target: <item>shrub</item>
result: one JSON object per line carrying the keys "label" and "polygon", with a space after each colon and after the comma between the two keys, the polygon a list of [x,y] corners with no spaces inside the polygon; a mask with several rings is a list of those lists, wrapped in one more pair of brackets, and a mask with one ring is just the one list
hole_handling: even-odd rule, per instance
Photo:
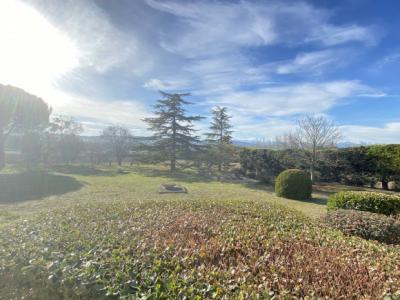
{"label": "shrub", "polygon": [[400,213],[400,197],[396,195],[390,194],[372,192],[356,191],[348,191],[344,192],[340,192],[331,196],[328,200],[328,204],[327,202],[328,209],[335,209],[339,208],[344,209],[350,209],[373,212],[374,213],[379,213],[387,215],[392,215]]}
{"label": "shrub", "polygon": [[393,244],[400,244],[400,221],[391,216],[387,216],[379,214],[362,211],[352,210],[344,210],[340,209],[333,211],[329,211],[325,218],[326,223],[331,227],[339,230],[348,235],[355,235],[367,239],[376,240],[384,243]]}
{"label": "shrub", "polygon": [[312,185],[310,177],[308,173],[304,171],[296,169],[289,169],[279,174],[276,180],[275,187],[275,191],[278,196],[293,199],[303,200],[311,198],[312,189]]}

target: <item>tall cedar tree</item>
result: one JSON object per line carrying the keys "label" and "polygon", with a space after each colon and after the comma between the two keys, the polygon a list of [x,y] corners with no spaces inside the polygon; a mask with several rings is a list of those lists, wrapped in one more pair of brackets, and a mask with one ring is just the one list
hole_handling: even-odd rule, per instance
{"label": "tall cedar tree", "polygon": [[232,137],[231,135],[233,131],[229,130],[233,127],[230,123],[231,116],[228,115],[226,107],[219,107],[212,110],[213,117],[210,126],[210,133],[206,133],[207,138],[207,142],[212,146],[210,147],[216,147],[217,152],[218,170],[220,171],[222,170],[222,166],[224,162],[226,145],[231,143]]}
{"label": "tall cedar tree", "polygon": [[160,91],[162,98],[156,103],[154,114],[157,116],[153,118],[145,118],[144,120],[148,125],[150,130],[156,133],[154,135],[155,143],[151,146],[151,150],[155,151],[162,157],[168,157],[170,164],[170,170],[175,172],[177,159],[192,152],[193,151],[199,149],[200,145],[199,137],[194,135],[195,130],[192,123],[203,118],[200,116],[187,116],[184,107],[184,105],[192,104],[182,98],[188,96],[189,96],[189,93],[179,94],[176,93],[172,94]]}

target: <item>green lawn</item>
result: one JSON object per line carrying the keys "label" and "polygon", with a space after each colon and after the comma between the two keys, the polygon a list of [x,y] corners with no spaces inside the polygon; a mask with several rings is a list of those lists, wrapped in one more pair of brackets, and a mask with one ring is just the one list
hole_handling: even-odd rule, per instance
{"label": "green lawn", "polygon": [[[133,299],[220,298],[230,299],[302,297],[307,296],[337,298],[378,298],[385,294],[393,294],[400,290],[400,248],[349,237],[323,227],[318,220],[326,211],[325,204],[330,188],[318,186],[313,201],[296,201],[276,197],[271,187],[252,182],[242,183],[223,183],[200,177],[190,172],[170,176],[168,172],[150,167],[132,167],[127,174],[119,174],[116,169],[97,169],[76,166],[68,168],[58,168],[52,173],[16,174],[8,173],[0,176],[0,299],[14,298],[45,299],[128,298]],[[179,183],[187,187],[189,194],[157,194],[159,184],[169,182]]]}

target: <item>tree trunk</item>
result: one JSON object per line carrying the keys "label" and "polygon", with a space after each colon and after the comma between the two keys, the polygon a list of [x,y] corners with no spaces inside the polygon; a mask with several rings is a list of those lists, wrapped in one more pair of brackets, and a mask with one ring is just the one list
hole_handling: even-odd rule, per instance
{"label": "tree trunk", "polygon": [[170,171],[173,172],[176,170],[176,120],[174,116],[172,126],[172,149],[170,163]]}
{"label": "tree trunk", "polygon": [[5,138],[4,134],[3,129],[0,129],[0,170],[4,168],[5,166]]}
{"label": "tree trunk", "polygon": [[314,177],[314,173],[316,157],[316,146],[314,143],[313,146],[312,159],[310,169],[310,175],[311,181],[313,184],[315,179]]}
{"label": "tree trunk", "polygon": [[382,181],[382,189],[387,190],[388,190],[388,180],[384,179],[382,179],[381,183]]}
{"label": "tree trunk", "polygon": [[314,169],[313,162],[310,168],[310,174],[311,182],[314,183]]}
{"label": "tree trunk", "polygon": [[172,157],[170,161],[170,171],[173,172],[176,170],[176,163],[175,154],[173,151]]}

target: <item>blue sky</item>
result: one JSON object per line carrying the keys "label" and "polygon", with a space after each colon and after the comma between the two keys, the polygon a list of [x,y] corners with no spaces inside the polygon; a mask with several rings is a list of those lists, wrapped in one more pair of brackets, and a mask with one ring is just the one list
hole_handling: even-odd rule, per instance
{"label": "blue sky", "polygon": [[[137,135],[149,134],[140,119],[151,114],[152,106],[158,98],[157,90],[192,92],[190,113],[208,115],[212,106],[223,105],[228,107],[233,117],[236,139],[271,139],[293,129],[297,120],[306,114],[326,115],[340,126],[346,141],[373,143],[397,143],[400,139],[400,2],[355,0],[339,1],[243,1],[95,0],[22,0],[2,0],[0,4],[0,35],[3,39],[0,49],[0,82],[19,86],[42,97],[52,105],[55,113],[71,115],[85,124],[86,134],[95,134],[109,124],[127,125]],[[203,131],[207,126],[207,119],[198,125]]]}

